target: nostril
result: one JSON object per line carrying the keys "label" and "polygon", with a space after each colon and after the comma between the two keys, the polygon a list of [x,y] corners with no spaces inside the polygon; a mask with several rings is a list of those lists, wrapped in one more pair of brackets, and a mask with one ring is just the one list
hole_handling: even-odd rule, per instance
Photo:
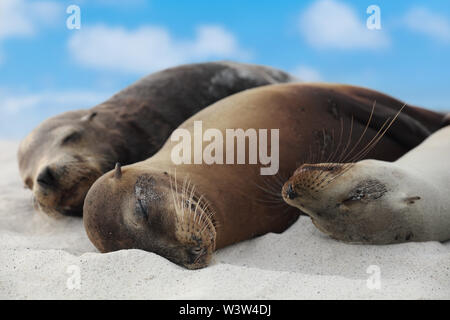
{"label": "nostril", "polygon": [[286,192],[288,198],[292,200],[293,199],[297,197],[298,195],[294,190],[292,186],[292,184],[289,184],[287,189]]}
{"label": "nostril", "polygon": [[55,185],[56,181],[55,176],[51,169],[47,166],[42,171],[38,176],[37,181],[39,184],[40,185],[44,187],[50,187]]}

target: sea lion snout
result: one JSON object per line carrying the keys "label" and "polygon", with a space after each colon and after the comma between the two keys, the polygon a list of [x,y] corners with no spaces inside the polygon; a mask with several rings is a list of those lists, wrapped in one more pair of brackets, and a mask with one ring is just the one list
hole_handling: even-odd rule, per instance
{"label": "sea lion snout", "polygon": [[294,190],[291,183],[289,183],[286,190],[286,194],[288,198],[292,200],[293,199],[297,197],[298,197],[298,195]]}
{"label": "sea lion snout", "polygon": [[293,200],[299,197],[299,195],[305,196],[310,195],[324,188],[329,181],[340,172],[341,172],[343,168],[341,164],[335,163],[326,163],[324,164],[304,164],[299,167],[285,185],[283,189],[283,196],[289,200]]}
{"label": "sea lion snout", "polygon": [[298,186],[297,180],[295,176],[292,176],[283,186],[281,192],[282,197],[284,201],[291,205],[295,206],[299,205],[302,201],[304,197],[304,193],[302,189]]}
{"label": "sea lion snout", "polygon": [[88,191],[90,186],[97,178],[101,176],[101,171],[96,164],[88,161],[83,157],[77,155],[73,156],[65,155],[55,159],[50,162],[43,160],[41,165],[37,170],[32,183],[27,183],[28,187],[32,190],[37,209],[53,217],[66,216],[81,216],[84,197]]}
{"label": "sea lion snout", "polygon": [[57,180],[54,173],[49,166],[47,166],[38,174],[37,181],[37,182],[41,187],[46,188],[54,187],[56,184]]}
{"label": "sea lion snout", "polygon": [[285,202],[290,205],[298,208],[304,212],[312,216],[326,212],[327,203],[338,203],[339,196],[333,193],[326,201],[317,201],[321,196],[324,190],[328,188],[333,182],[336,177],[344,173],[345,169],[344,165],[337,163],[324,163],[322,164],[304,164],[299,167],[284,185],[282,191],[282,195]]}

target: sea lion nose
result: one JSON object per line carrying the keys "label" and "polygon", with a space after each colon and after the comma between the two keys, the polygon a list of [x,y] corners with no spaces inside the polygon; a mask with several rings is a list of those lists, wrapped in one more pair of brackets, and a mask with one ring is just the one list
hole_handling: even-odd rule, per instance
{"label": "sea lion nose", "polygon": [[287,189],[286,192],[288,198],[292,200],[293,199],[297,197],[298,197],[298,195],[295,191],[292,186],[292,184],[289,184]]}
{"label": "sea lion nose", "polygon": [[56,183],[55,175],[54,174],[50,168],[51,167],[47,166],[41,171],[37,178],[37,181],[40,186],[45,187],[51,187],[55,185]]}

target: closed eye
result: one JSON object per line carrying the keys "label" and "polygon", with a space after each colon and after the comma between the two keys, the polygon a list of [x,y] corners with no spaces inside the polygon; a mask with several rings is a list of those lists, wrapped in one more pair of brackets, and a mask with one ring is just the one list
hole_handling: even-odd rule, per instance
{"label": "closed eye", "polygon": [[137,208],[136,208],[139,213],[146,218],[148,218],[148,214],[147,209],[145,205],[141,199],[138,199],[137,202],[138,203]]}
{"label": "closed eye", "polygon": [[359,201],[365,199],[366,196],[361,189],[357,189],[351,194],[350,194],[348,198],[342,201],[342,203],[346,204],[350,204],[356,201]]}
{"label": "closed eye", "polygon": [[363,196],[352,196],[342,201],[342,203],[348,205],[354,203],[363,199],[365,197]]}
{"label": "closed eye", "polygon": [[360,200],[366,197],[365,196],[364,194],[356,194],[358,195],[353,195],[347,199],[343,201],[353,201]]}
{"label": "closed eye", "polygon": [[70,143],[77,141],[81,138],[81,133],[79,132],[72,132],[72,133],[68,135],[63,139],[61,143],[62,145]]}
{"label": "closed eye", "polygon": [[204,253],[206,251],[201,247],[195,247],[191,248],[191,253],[195,255],[200,255]]}

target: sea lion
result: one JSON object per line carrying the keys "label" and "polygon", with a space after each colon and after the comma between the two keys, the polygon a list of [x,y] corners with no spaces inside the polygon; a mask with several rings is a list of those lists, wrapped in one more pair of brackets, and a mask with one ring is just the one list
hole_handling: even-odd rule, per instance
{"label": "sea lion", "polygon": [[335,239],[351,243],[386,244],[413,241],[445,241],[450,239],[450,125],[434,133],[418,146],[393,162],[389,162],[371,159],[359,161],[355,163],[323,163],[302,165],[284,185],[282,194],[286,202],[308,214],[317,228]]}
{"label": "sea lion", "polygon": [[187,118],[203,108],[225,97],[246,89],[269,84],[295,81],[293,77],[282,71],[268,67],[230,62],[214,62],[185,65],[167,69],[147,76],[121,91],[106,101],[90,109],[67,112],[44,121],[21,142],[18,153],[18,158],[20,173],[26,187],[32,190],[36,208],[52,216],[67,215],[82,215],[82,207],[85,196],[92,183],[104,173],[114,168],[116,162],[130,164],[147,158],[156,152],[175,128]]}
{"label": "sea lion", "polygon": [[[328,134],[341,128],[342,122],[347,124],[355,117],[353,128],[355,135],[361,135],[375,99],[379,107],[375,110],[373,118],[381,119],[393,114],[402,106],[401,102],[376,91],[350,86],[318,84],[280,84],[253,89],[228,97],[201,111],[183,123],[159,151],[149,159],[108,172],[96,181],[89,191],[84,204],[84,223],[87,234],[92,243],[102,252],[133,248],[141,249],[153,252],[189,269],[203,268],[210,263],[213,251],[231,244],[270,232],[282,232],[298,218],[297,210],[284,204],[281,197],[279,178],[294,170],[307,155],[311,141],[327,141]],[[443,116],[409,106],[384,138],[368,156],[384,159],[394,159],[422,141],[439,126]],[[187,158],[192,164],[175,164],[174,155],[179,145],[175,137],[179,132],[200,137],[211,144],[188,144]],[[277,175],[261,175],[262,154],[269,155],[278,154],[279,169]],[[230,164],[228,157],[236,163],[239,156],[237,138],[228,139],[228,133],[240,129],[245,152],[239,164]],[[216,162],[193,163],[210,152],[212,140],[227,142],[215,149]],[[252,156],[258,155],[255,148],[250,152],[251,141],[258,140],[251,132],[259,132],[259,161],[251,162]],[[372,121],[364,138],[364,142],[380,128]],[[262,139],[261,132],[265,132],[267,140]],[[215,132],[214,139],[206,132]],[[205,134],[198,131],[200,123]],[[277,131],[278,139],[273,139]],[[264,140],[268,148],[264,149]]]}

